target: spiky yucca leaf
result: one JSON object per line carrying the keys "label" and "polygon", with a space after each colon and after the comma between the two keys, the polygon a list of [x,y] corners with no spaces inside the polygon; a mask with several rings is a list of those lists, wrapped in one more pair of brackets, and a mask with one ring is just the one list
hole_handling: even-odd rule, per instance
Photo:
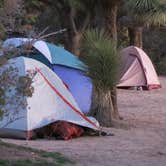
{"label": "spiky yucca leaf", "polygon": [[149,25],[153,24],[154,25],[160,25],[160,24],[164,25],[166,22],[166,1],[164,0],[128,0],[126,3],[126,8],[130,16],[132,16],[132,17],[136,23],[139,23]]}
{"label": "spiky yucca leaf", "polygon": [[85,33],[84,37],[83,48],[83,53],[81,57],[82,60],[88,67],[87,71],[89,76],[92,80],[94,86],[98,88],[101,88],[105,90],[110,90],[115,86],[117,78],[118,57],[117,53],[116,48],[112,40],[109,39],[109,35],[103,30],[99,30],[95,29],[97,30],[89,30]]}
{"label": "spiky yucca leaf", "polygon": [[166,0],[165,3],[162,3],[158,4],[155,10],[147,16],[148,18],[148,23],[154,25],[166,25]]}

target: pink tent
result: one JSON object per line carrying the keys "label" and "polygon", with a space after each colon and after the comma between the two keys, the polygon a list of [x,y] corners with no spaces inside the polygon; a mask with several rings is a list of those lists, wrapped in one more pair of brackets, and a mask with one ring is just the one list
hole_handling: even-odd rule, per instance
{"label": "pink tent", "polygon": [[121,58],[122,64],[121,62],[120,76],[120,80],[118,84],[117,83],[117,87],[124,87],[122,88],[129,87],[143,87],[143,89],[149,89],[147,90],[154,89],[162,87],[161,86],[157,75],[153,65],[150,59],[145,52],[141,49],[137,47],[133,46],[128,46],[130,47],[125,48],[120,52]]}

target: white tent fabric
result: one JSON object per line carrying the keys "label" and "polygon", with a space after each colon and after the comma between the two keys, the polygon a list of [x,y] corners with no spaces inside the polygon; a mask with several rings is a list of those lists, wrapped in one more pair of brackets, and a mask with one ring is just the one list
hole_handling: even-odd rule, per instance
{"label": "white tent fabric", "polygon": [[46,43],[47,42],[41,41],[37,41],[32,45],[40,52],[48,59],[51,64],[52,61],[51,54]]}
{"label": "white tent fabric", "polygon": [[[17,116],[23,118],[19,118],[5,127],[7,129],[13,129],[27,131],[33,130],[44,126],[50,123],[54,122],[58,120],[64,120],[76,124],[98,130],[99,125],[97,121],[94,119],[89,118],[83,115],[83,114],[78,107],[73,97],[63,83],[59,77],[45,65],[33,59],[29,58],[21,57],[10,60],[6,66],[10,66],[17,67],[20,75],[25,75],[27,71],[32,71],[37,70],[37,74],[34,76],[32,85],[34,88],[34,92],[32,97],[26,97],[27,106],[25,110],[20,110]],[[6,123],[7,119],[5,117],[0,123],[0,128]],[[3,66],[2,68],[1,70],[3,70]]]}
{"label": "white tent fabric", "polygon": [[150,59],[142,49],[136,47],[136,49],[138,52],[139,57],[141,61],[144,71],[147,81],[148,85],[154,85],[152,84],[160,85],[160,84],[157,74],[153,65]]}

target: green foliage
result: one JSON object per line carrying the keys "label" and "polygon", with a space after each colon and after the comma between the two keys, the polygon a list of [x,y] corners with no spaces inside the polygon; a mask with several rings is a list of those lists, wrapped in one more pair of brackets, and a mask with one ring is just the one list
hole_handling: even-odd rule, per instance
{"label": "green foliage", "polygon": [[[132,17],[132,22],[136,24],[140,24],[140,25],[144,24],[148,26],[151,25],[156,25],[165,24],[166,22],[166,2],[165,2],[162,0],[129,0],[125,3],[126,9],[127,11],[129,16]],[[131,10],[128,10],[129,9]]]}
{"label": "green foliage", "polygon": [[143,34],[144,49],[145,49],[148,54],[155,65],[157,70],[158,74],[166,75],[166,51],[165,47],[166,39],[166,29],[163,27],[159,29],[157,28],[146,29]]}
{"label": "green foliage", "polygon": [[11,160],[0,160],[0,165],[7,166],[13,166],[11,165],[20,166],[57,166],[57,164],[51,163],[52,162],[42,161],[37,161],[23,160],[9,161]]}
{"label": "green foliage", "polygon": [[34,11],[38,10],[42,10],[40,9],[44,7],[44,3],[40,0],[30,0],[32,1],[23,0],[24,2],[25,9],[26,8],[30,8],[28,9],[29,11],[32,10],[30,11],[34,10],[32,11],[36,10]]}
{"label": "green foliage", "polygon": [[63,164],[56,162],[58,163],[54,162],[56,161],[52,162],[44,160],[37,161],[25,160],[18,160],[14,161],[6,160],[0,160],[0,165],[7,166],[62,166],[66,164],[66,163],[64,160],[64,164]]}
{"label": "green foliage", "polygon": [[31,25],[36,23],[38,18],[38,15],[36,14],[27,14],[24,18],[22,22],[23,22],[23,24],[27,25]]}
{"label": "green foliage", "polygon": [[39,14],[44,10],[44,6],[42,2],[37,0],[30,1],[20,0],[7,0],[3,1],[1,0],[0,3],[0,38],[2,38],[7,37],[4,35],[8,35],[10,31],[10,35],[14,34],[15,32],[18,36],[18,34],[27,34],[29,35],[35,28],[32,26],[36,24]]}
{"label": "green foliage", "polygon": [[67,0],[71,7],[75,7],[73,8],[86,12],[84,11],[89,12],[91,10],[92,12],[92,5],[94,7],[96,3],[96,0],[83,0],[85,1],[79,0]]}
{"label": "green foliage", "polygon": [[[41,150],[34,149],[26,147],[16,145],[3,142],[0,141],[0,147],[2,147],[2,146],[10,149],[12,153],[13,152],[18,151],[22,152],[22,155],[20,160],[18,157],[18,160],[0,160],[0,165],[7,166],[15,166],[13,165],[20,166],[62,166],[67,164],[71,164],[74,165],[75,163],[75,162],[65,157],[61,154],[57,152],[48,152]],[[38,156],[37,160],[32,159],[34,160],[21,159],[24,158],[24,152],[29,152],[31,156],[32,153],[34,156]],[[17,153],[16,154],[17,156]],[[26,159],[26,156],[25,157]]]}
{"label": "green foliage", "polygon": [[[40,1],[42,0],[33,0],[29,1],[30,4],[31,2],[31,6],[38,8],[39,8],[44,4]],[[28,3],[28,2],[27,2],[27,3]]]}
{"label": "green foliage", "polygon": [[124,26],[120,26],[118,29],[118,45],[117,43],[118,47],[119,48],[121,48],[119,49],[127,47],[129,42],[128,29],[128,28]]}
{"label": "green foliage", "polygon": [[74,162],[68,159],[63,157],[60,153],[56,152],[52,153],[53,152],[48,152],[42,151],[42,153],[40,153],[42,157],[47,158],[51,158],[55,160],[53,161],[57,161],[56,162],[60,164],[58,165],[63,165],[67,163],[74,164]]}
{"label": "green foliage", "polygon": [[43,4],[45,3],[40,0],[30,0],[32,1],[23,0],[24,2],[24,6],[26,13],[26,15],[24,15],[23,22],[23,24],[28,25],[35,25],[37,22],[40,16],[40,14],[44,13],[47,7],[47,5]]}
{"label": "green foliage", "polygon": [[18,80],[17,88],[18,92],[24,96],[31,97],[32,97],[32,96],[34,89],[31,85],[32,83],[32,79],[28,76],[30,75],[25,75],[27,76],[20,76]]}
{"label": "green foliage", "polygon": [[94,86],[98,88],[101,88],[105,90],[111,90],[116,84],[117,78],[118,72],[117,74],[118,62],[118,54],[114,44],[112,40],[110,40],[109,35],[103,30],[99,30],[95,29],[97,30],[88,30],[85,34],[84,39],[83,50],[81,58],[82,60],[88,67],[87,69],[89,77],[91,78]]}
{"label": "green foliage", "polygon": [[0,39],[4,37],[5,34],[5,30],[4,26],[0,23]]}
{"label": "green foliage", "polygon": [[21,0],[15,0],[9,1],[11,0],[7,0],[3,2],[0,9],[0,13],[1,17],[0,16],[0,21],[3,27],[5,27],[5,31],[18,31],[21,25],[22,20],[25,12],[24,13],[23,5]]}
{"label": "green foliage", "polygon": [[[4,96],[5,95],[4,88],[3,90],[0,86],[0,105],[5,105],[5,101]],[[2,112],[1,109],[0,112]]]}

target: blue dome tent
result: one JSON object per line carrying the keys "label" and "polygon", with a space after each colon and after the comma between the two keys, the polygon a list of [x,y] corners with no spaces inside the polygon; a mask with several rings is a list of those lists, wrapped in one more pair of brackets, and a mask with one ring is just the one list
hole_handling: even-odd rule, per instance
{"label": "blue dome tent", "polygon": [[10,38],[12,39],[8,39],[4,42],[4,46],[8,46],[11,45],[17,47],[18,47],[23,44],[23,43],[28,42],[33,40],[33,46],[37,51],[38,52],[29,56],[29,57],[40,61],[50,67],[62,80],[67,86],[81,110],[81,111],[85,113],[89,112],[90,108],[91,102],[92,84],[89,77],[85,75],[85,66],[77,57],[66,50],[62,47],[57,46],[53,44],[43,41],[38,41],[33,39],[21,38]]}
{"label": "blue dome tent", "polygon": [[85,113],[89,112],[90,107],[91,103],[91,99],[92,85],[89,77],[88,77],[80,70],[60,65],[52,65],[52,70],[64,81],[68,88],[71,93],[75,99],[81,110]]}

